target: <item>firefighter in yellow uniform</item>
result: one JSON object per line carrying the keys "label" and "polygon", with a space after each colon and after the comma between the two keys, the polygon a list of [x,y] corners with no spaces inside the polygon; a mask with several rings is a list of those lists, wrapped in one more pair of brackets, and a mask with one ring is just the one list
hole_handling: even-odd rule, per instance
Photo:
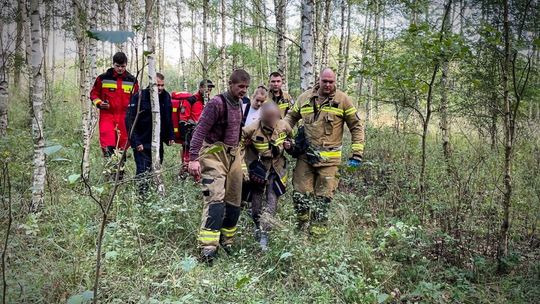
{"label": "firefighter in yellow uniform", "polygon": [[364,133],[359,116],[350,97],[343,92],[336,89],[336,74],[330,69],[325,69],[321,73],[318,85],[299,96],[295,104],[284,119],[293,127],[302,119],[303,125],[299,129],[293,150],[297,160],[293,176],[293,184],[294,190],[293,197],[299,228],[306,229],[313,235],[326,234],[327,213],[334,193],[338,185],[338,171],[342,156],[342,142],[345,123],[350,131],[352,139],[352,156],[347,164],[352,167],[358,167],[361,163],[364,147]]}
{"label": "firefighter in yellow uniform", "polygon": [[245,71],[240,69],[234,71],[229,78],[229,88],[225,93],[217,95],[208,102],[194,131],[191,142],[188,168],[189,173],[201,181],[204,200],[201,226],[198,239],[202,260],[211,264],[219,247],[224,248],[229,253],[237,228],[237,224],[240,214],[241,195],[243,174],[242,173],[243,154],[240,143],[242,120],[241,100],[246,95],[250,82],[250,75]]}
{"label": "firefighter in yellow uniform", "polygon": [[283,82],[283,76],[278,72],[273,72],[270,74],[269,85],[269,90],[268,94],[267,101],[272,101],[277,104],[280,110],[281,118],[284,118],[291,107],[293,103],[292,97],[286,92],[282,90]]}
{"label": "firefighter in yellow uniform", "polygon": [[291,148],[291,142],[292,130],[288,123],[280,119],[280,110],[277,104],[271,101],[264,103],[261,107],[261,115],[259,120],[243,128],[242,139],[245,151],[245,174],[250,181],[245,184],[251,194],[252,210],[252,215],[255,225],[255,237],[260,244],[262,251],[268,251],[269,238],[268,234],[272,227],[271,220],[276,214],[278,206],[278,198],[285,193],[287,178],[287,161],[284,155],[285,150]]}

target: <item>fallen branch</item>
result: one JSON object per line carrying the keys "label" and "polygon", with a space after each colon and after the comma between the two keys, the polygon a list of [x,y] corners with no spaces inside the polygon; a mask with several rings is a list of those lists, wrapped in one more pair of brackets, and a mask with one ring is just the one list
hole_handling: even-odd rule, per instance
{"label": "fallen branch", "polygon": [[2,303],[5,304],[7,303],[7,291],[6,268],[6,258],[9,241],[9,238],[13,219],[12,214],[11,184],[11,182],[7,162],[2,162],[2,177],[3,175],[2,184],[1,193],[0,193],[3,206],[5,206],[7,201],[8,222],[7,224],[1,258],[2,262]]}

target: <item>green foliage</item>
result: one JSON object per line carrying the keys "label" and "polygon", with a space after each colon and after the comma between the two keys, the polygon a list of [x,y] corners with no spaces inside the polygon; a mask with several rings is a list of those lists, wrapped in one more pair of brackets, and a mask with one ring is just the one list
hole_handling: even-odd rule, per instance
{"label": "green foliage", "polygon": [[[463,182],[472,173],[468,194],[457,201],[457,189],[440,168],[438,147],[431,137],[429,149],[434,158],[428,167],[429,201],[436,224],[420,225],[416,176],[419,138],[414,135],[397,134],[389,128],[369,128],[365,166],[355,171],[342,173],[340,189],[331,207],[329,235],[320,239],[312,239],[294,229],[294,212],[289,194],[281,199],[280,226],[272,232],[271,249],[267,254],[260,253],[253,237],[251,220],[246,212],[242,212],[235,254],[228,256],[222,252],[212,269],[196,261],[196,237],[201,211],[201,193],[193,181],[177,181],[179,147],[166,148],[164,170],[167,194],[163,199],[153,195],[143,202],[136,195],[137,184],[128,178],[133,176],[133,160],[131,154],[126,165],[128,182],[122,187],[114,203],[104,239],[102,289],[109,302],[178,303],[233,302],[268,303],[338,302],[349,303],[391,303],[397,301],[432,303],[464,302],[475,303],[497,302],[504,298],[511,302],[526,302],[537,298],[539,266],[520,251],[507,260],[511,275],[504,277],[494,276],[495,264],[491,254],[480,254],[491,245],[489,222],[497,223],[493,217],[500,207],[485,194],[492,189],[497,156],[489,156],[489,150],[478,153],[477,147],[470,147],[465,139],[456,141],[456,157],[464,170],[459,177]],[[14,230],[8,279],[8,295],[13,302],[61,302],[86,303],[93,284],[94,255],[99,209],[86,195],[83,186],[77,182],[81,149],[75,137],[51,128],[49,132],[50,147],[60,146],[53,155],[72,160],[68,162],[49,162],[49,189],[53,192],[41,214],[26,215],[22,202],[30,193],[22,191],[15,204],[17,229]],[[537,184],[536,167],[526,166],[536,154],[534,145],[523,143],[524,153],[519,155],[516,165],[517,213],[533,215],[538,210],[531,195]],[[8,143],[2,143],[2,153],[11,153],[12,169],[30,168],[31,144],[25,149],[11,136],[24,133],[17,107],[11,113],[16,116]],[[99,150],[94,142],[91,178],[94,193],[108,192],[109,186],[101,176],[103,167]],[[53,126],[77,128],[77,120],[65,111],[47,113],[46,121]],[[526,220],[518,218],[514,222],[514,243],[518,246]],[[15,189],[27,189],[30,175],[13,175]],[[462,238],[458,238],[452,222],[456,213]],[[470,171],[478,159],[488,159],[483,167]],[[12,291],[17,282],[24,287],[21,296]]]}

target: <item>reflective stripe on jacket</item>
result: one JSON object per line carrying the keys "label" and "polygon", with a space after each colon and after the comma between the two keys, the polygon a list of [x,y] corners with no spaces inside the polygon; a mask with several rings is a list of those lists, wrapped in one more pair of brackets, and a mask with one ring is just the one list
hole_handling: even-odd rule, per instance
{"label": "reflective stripe on jacket", "polygon": [[317,85],[313,90],[309,90],[300,95],[284,120],[288,122],[291,127],[294,127],[302,118],[305,130],[306,137],[312,148],[320,152],[320,155],[323,160],[318,166],[337,165],[341,163],[341,154],[344,128],[345,123],[350,130],[352,143],[351,148],[353,155],[361,157],[364,149],[364,130],[359,116],[351,98],[342,91],[337,90],[327,98],[320,97]]}

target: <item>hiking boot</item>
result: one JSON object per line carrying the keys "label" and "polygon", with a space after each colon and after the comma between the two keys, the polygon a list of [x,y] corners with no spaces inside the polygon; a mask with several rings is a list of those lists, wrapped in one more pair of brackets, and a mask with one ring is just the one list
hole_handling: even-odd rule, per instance
{"label": "hiking boot", "polygon": [[268,248],[269,242],[269,237],[268,232],[262,231],[261,230],[259,243],[260,245],[261,251],[266,252],[269,250],[269,246]]}
{"label": "hiking boot", "polygon": [[202,262],[210,266],[212,266],[214,260],[216,256],[217,248],[214,246],[206,246],[201,249],[201,257],[200,257]]}
{"label": "hiking boot", "polygon": [[228,255],[232,255],[233,253],[233,249],[232,244],[221,244],[221,248],[223,248],[223,249],[227,254]]}

